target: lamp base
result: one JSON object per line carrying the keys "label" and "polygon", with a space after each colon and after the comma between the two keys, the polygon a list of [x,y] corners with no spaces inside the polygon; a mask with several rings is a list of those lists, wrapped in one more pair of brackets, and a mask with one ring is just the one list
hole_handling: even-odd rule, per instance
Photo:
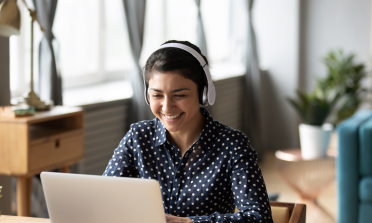
{"label": "lamp base", "polygon": [[24,103],[30,106],[34,106],[35,108],[35,110],[40,111],[49,110],[51,108],[51,104],[49,102],[49,104],[41,100],[32,89],[24,98]]}

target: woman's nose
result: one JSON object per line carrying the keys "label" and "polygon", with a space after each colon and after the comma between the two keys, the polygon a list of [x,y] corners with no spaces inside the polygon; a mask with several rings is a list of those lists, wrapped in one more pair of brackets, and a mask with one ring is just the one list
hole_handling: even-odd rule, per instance
{"label": "woman's nose", "polygon": [[162,111],[165,113],[169,112],[170,111],[171,111],[174,106],[173,99],[172,101],[171,97],[166,97],[168,96],[164,97],[164,99],[162,105]]}

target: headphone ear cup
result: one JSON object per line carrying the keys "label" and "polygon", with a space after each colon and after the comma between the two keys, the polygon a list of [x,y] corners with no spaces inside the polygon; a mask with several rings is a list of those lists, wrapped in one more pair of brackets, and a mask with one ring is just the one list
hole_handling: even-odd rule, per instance
{"label": "headphone ear cup", "polygon": [[144,94],[146,103],[149,105],[150,104],[148,98],[148,88],[146,84],[145,85]]}
{"label": "headphone ear cup", "polygon": [[202,105],[207,106],[208,104],[208,100],[207,102],[208,97],[207,96],[207,90],[208,92],[207,87],[206,85],[203,90],[202,99]]}

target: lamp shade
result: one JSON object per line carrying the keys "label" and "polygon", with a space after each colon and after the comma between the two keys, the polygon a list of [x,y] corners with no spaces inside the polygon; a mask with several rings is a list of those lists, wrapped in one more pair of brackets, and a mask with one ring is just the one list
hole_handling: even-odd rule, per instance
{"label": "lamp shade", "polygon": [[15,0],[4,0],[0,5],[0,35],[2,36],[9,37],[12,35],[19,35],[20,33],[20,25],[21,21],[20,12],[17,5],[17,1]]}

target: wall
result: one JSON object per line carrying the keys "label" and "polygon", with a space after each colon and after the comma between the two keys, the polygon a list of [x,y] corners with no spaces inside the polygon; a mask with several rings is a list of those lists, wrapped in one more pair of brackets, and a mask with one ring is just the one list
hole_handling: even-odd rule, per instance
{"label": "wall", "polygon": [[371,10],[372,6],[370,0],[306,0],[302,1],[301,10],[302,17],[301,26],[301,43],[303,47],[301,50],[301,66],[300,85],[307,89],[313,89],[316,77],[320,77],[326,75],[326,70],[324,66],[321,62],[323,57],[331,50],[341,48],[346,53],[354,52],[357,56],[357,60],[361,62],[366,62],[370,63],[371,59]]}
{"label": "wall", "polygon": [[130,100],[127,99],[107,102],[96,104],[82,106],[84,109],[84,140],[85,148],[83,161],[79,162],[77,172],[86,174],[101,175],[104,171],[116,148],[129,129],[130,124],[128,123],[129,117]]}
{"label": "wall", "polygon": [[[324,76],[326,71],[324,66],[321,62],[326,53],[333,49],[341,48],[347,53],[352,52],[356,54],[359,62],[371,62],[371,0],[284,0],[280,1],[270,0],[264,1],[255,1],[253,18],[258,42],[258,49],[261,62],[261,66],[264,70],[261,96],[262,100],[264,137],[266,148],[272,150],[299,146],[298,133],[298,124],[300,120],[297,114],[284,98],[293,97],[297,88],[312,90],[314,86],[316,78]],[[363,85],[370,86],[372,80],[366,79]]]}
{"label": "wall", "polygon": [[298,85],[299,37],[299,0],[284,0],[280,1],[272,0],[266,0],[264,1],[255,1],[253,19],[257,37],[261,68],[265,70],[262,75],[261,97],[262,115],[262,120],[264,135],[265,148],[272,150],[283,148],[297,147],[299,144],[297,127],[299,122],[294,110],[290,107],[285,98],[293,95]]}

